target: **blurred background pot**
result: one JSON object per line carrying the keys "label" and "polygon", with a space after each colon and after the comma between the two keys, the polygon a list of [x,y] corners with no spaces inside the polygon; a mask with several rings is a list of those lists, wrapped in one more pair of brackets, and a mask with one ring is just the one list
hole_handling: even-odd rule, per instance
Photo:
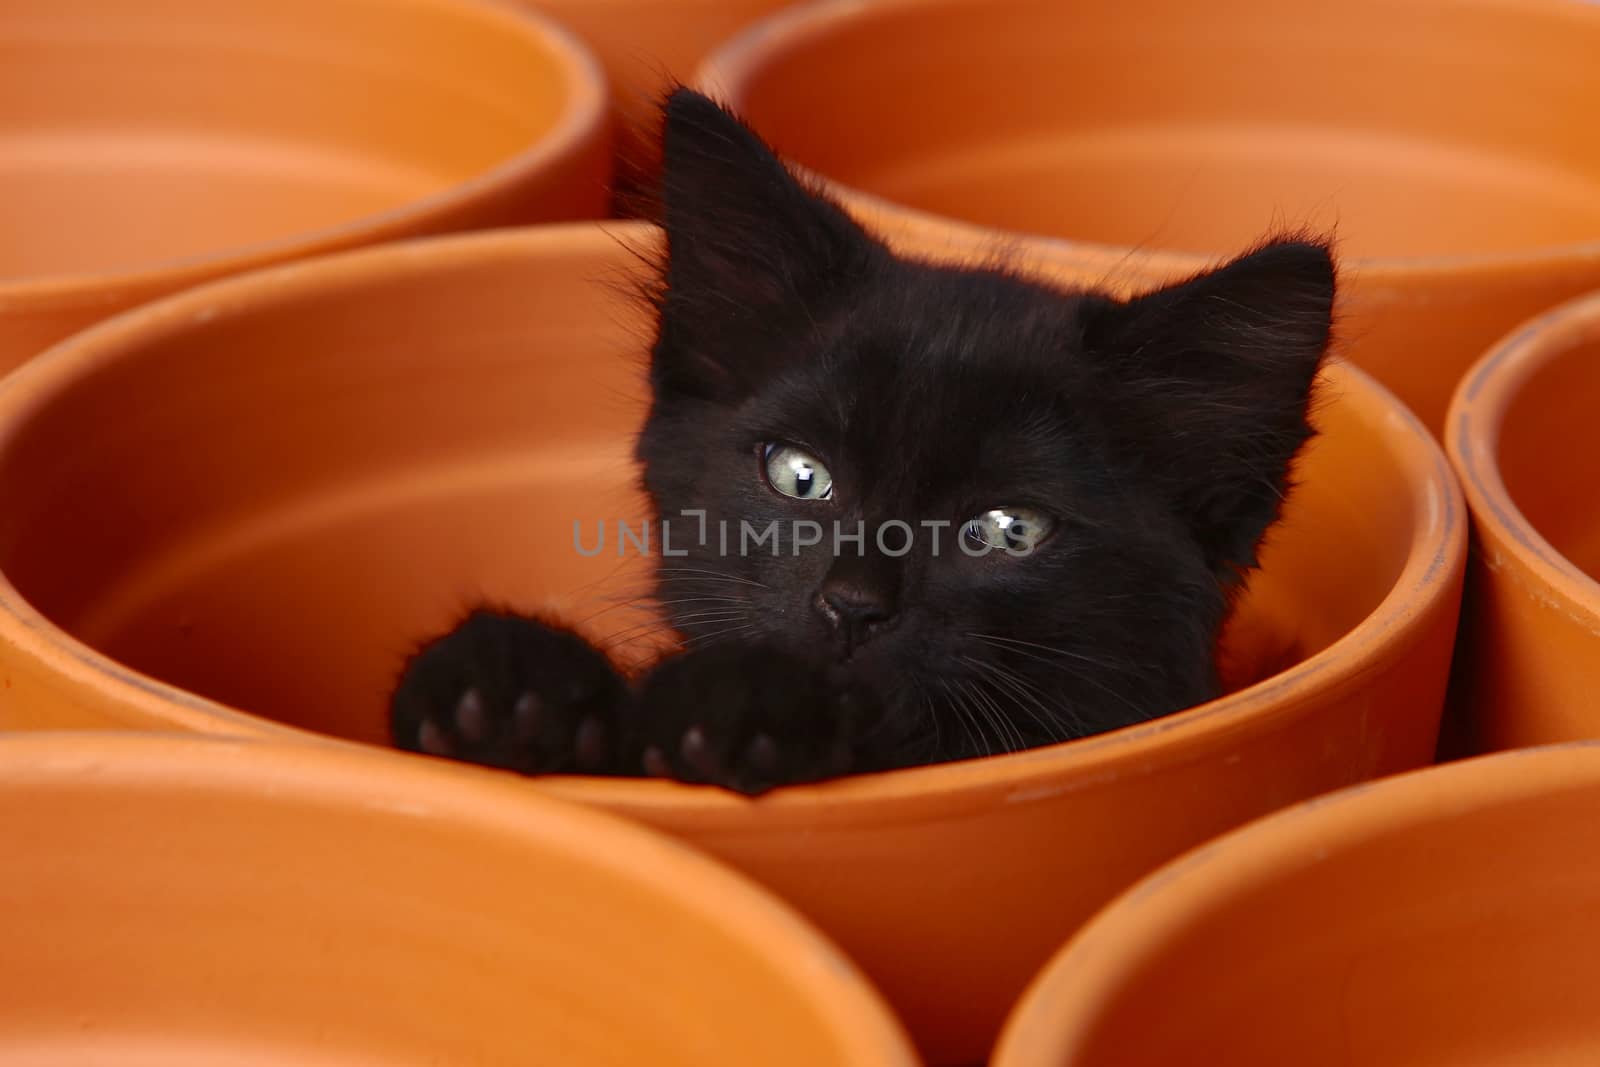
{"label": "blurred background pot", "polygon": [[660,161],[655,136],[658,124],[657,105],[670,83],[688,82],[700,61],[715,48],[764,15],[781,9],[791,0],[518,0],[521,5],[549,15],[574,31],[601,61],[608,75],[617,122],[616,147],[624,197],[616,206],[623,211],[637,206],[627,198],[647,185]]}
{"label": "blurred background pot", "polygon": [[1447,444],[1470,506],[1475,534],[1452,705],[1452,755],[1600,736],[1600,532],[1600,442],[1596,442],[1596,411],[1600,409],[1600,294],[1569,303],[1523,326],[1488,353],[1462,384],[1451,407]]}
{"label": "blurred background pot", "polygon": [[[640,623],[645,560],[578,554],[572,524],[639,518],[630,451],[643,406],[647,311],[629,292],[658,233],[639,223],[617,223],[432,240],[343,255],[219,283],[128,314],[64,343],[0,385],[0,677],[0,721],[15,727],[108,724],[259,735],[294,729],[383,744],[387,695],[406,654],[483,595],[519,607],[554,606],[602,641],[616,643]],[[952,1064],[980,1059],[1025,982],[1079,923],[1124,886],[1183,849],[1286,803],[1431,759],[1455,622],[1467,523],[1441,450],[1391,396],[1358,370],[1333,369],[1295,493],[1229,633],[1226,662],[1239,691],[1196,710],[1099,737],[1019,754],[783,790],[757,801],[662,781],[542,779],[537,788],[632,816],[687,839],[765,882],[840,941],[888,995],[931,1060]]]}
{"label": "blurred background pot", "polygon": [[151,734],[42,734],[0,736],[0,847],[7,859],[0,885],[0,1058],[9,1064],[305,1065],[342,1063],[633,1067],[637,1064],[910,1067],[911,1048],[877,996],[837,951],[768,894],[687,849],[617,819],[538,796],[512,781],[326,745],[291,746]]}
{"label": "blurred background pot", "polygon": [[515,223],[600,216],[607,207],[610,158],[606,87],[597,64],[572,36],[545,20],[482,0],[154,0],[7,0],[0,19],[0,357],[0,374],[74,330],[144,300],[247,267],[404,236]]}
{"label": "blurred background pot", "polygon": [[1107,271],[1162,280],[1187,275],[1283,228],[1334,229],[1347,268],[1341,330],[1353,358],[1391,388],[1438,434],[1455,382],[1489,343],[1529,315],[1600,283],[1600,140],[1590,135],[1600,86],[1600,6],[1563,0],[1367,0],[1317,6],[1258,0],[1096,0],[1069,4],[1043,0],[825,0],[774,16],[715,53],[697,75],[698,83],[737,108],[785,154],[819,176],[857,212],[874,220],[909,215],[1031,236],[1038,255],[1091,253]]}
{"label": "blurred background pot", "polygon": [[1247,1067],[1444,1064],[1585,1066],[1600,1061],[1600,1025],[1594,994],[1600,983],[1600,855],[1592,846],[1600,796],[1600,748],[1584,745],[1499,755],[1414,773],[1301,805],[1204,846],[1148,877],[1089,923],[1037,978],[1009,1023],[993,1067],[1133,1067],[1186,1063]]}

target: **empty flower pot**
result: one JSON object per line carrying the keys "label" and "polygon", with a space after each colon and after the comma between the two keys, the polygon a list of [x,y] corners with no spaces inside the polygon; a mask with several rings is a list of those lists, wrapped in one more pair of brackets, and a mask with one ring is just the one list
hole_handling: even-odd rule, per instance
{"label": "empty flower pot", "polygon": [[1510,335],[1476,366],[1455,395],[1448,426],[1448,450],[1465,488],[1475,534],[1450,730],[1454,748],[1470,752],[1600,736],[1600,494],[1600,449],[1594,441],[1594,413],[1600,405],[1600,295],[1561,306]]}
{"label": "empty flower pot", "polygon": [[604,77],[582,45],[548,21],[483,0],[177,0],[132,4],[112,0],[10,0],[0,14],[0,285],[0,374],[82,326],[140,302],[225,273],[333,249],[446,230],[600,216],[608,206],[609,148]]}
{"label": "empty flower pot", "polygon": [[1008,1025],[993,1067],[1139,1067],[1182,1063],[1227,1064],[1231,1067],[1448,1064],[1582,1066],[1600,1061],[1600,1026],[1593,993],[1600,982],[1600,857],[1592,847],[1595,812],[1600,809],[1600,748],[1583,744],[1488,757],[1410,774],[1301,805],[1196,850],[1141,882],[1089,923],[1037,978]]}
{"label": "empty flower pot", "polygon": [[[451,625],[475,598],[560,609],[599,640],[616,640],[641,620],[627,605],[647,576],[636,552],[580,555],[573,527],[639,517],[630,447],[643,410],[646,311],[628,292],[657,233],[640,223],[438,239],[357,252],[214,284],[124,315],[54,349],[0,386],[0,684],[0,724],[17,727],[92,724],[258,735],[298,730],[384,744],[388,693],[414,643]],[[1465,552],[1465,512],[1441,449],[1389,394],[1353,368],[1332,369],[1299,483],[1229,636],[1228,660],[1243,688],[1209,705],[1123,731],[1031,752],[782,790],[758,800],[656,780],[540,779],[535,788],[629,815],[687,839],[765,882],[840,941],[888,995],[929,1057],[944,1064],[981,1059],[1024,983],[1077,925],[1120,889],[1166,859],[1217,833],[1297,799],[1429,762],[1434,748]]]}
{"label": "empty flower pot", "polygon": [[0,847],[6,855],[0,934],[0,1058],[9,1064],[200,1064],[545,1065],[632,1067],[639,1064],[911,1065],[915,1057],[880,1000],[842,956],[777,900],[692,851],[621,820],[538,796],[510,781],[374,756],[351,747],[278,745],[169,735],[41,733],[0,737]]}
{"label": "empty flower pot", "polygon": [[857,211],[875,220],[910,215],[1034,236],[1040,254],[1092,255],[1106,270],[1165,279],[1194,272],[1277,229],[1335,229],[1348,269],[1342,328],[1352,354],[1439,433],[1454,383],[1493,340],[1532,313],[1600,283],[1600,142],[1590,134],[1600,87],[1600,6],[1556,0],[1365,0],[1333,5],[1280,4],[1270,0],[1096,0],[1070,4],[1031,0],[826,0],[774,16],[713,55],[696,81],[740,110],[787,155],[820,176]]}

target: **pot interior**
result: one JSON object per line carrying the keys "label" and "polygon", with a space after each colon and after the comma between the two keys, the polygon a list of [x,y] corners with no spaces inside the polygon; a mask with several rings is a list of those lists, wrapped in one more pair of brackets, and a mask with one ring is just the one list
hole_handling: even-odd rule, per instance
{"label": "pot interior", "polygon": [[397,4],[366,0],[264,0],[219,5],[202,0],[169,0],[131,5],[113,0],[15,0],[0,15],[7,48],[0,78],[0,283],[173,266],[200,257],[329,228],[388,211],[443,191],[514,157],[555,127],[573,92],[570,70],[549,45],[493,10],[433,0]]}
{"label": "pot interior", "polygon": [[1463,255],[1543,248],[1600,238],[1600,145],[1583,119],[1600,93],[1600,13],[1585,5],[1368,1],[1311,7],[1245,0],[1196,5],[1176,0],[1095,0],[1067,5],[1024,0],[936,0],[875,6],[836,5],[803,32],[750,38],[709,76],[786,155],[845,186],[917,209],[980,224],[1114,246],[1219,255],[1247,246],[1267,232],[1306,227],[1336,232],[1345,258]]}
{"label": "pot interior", "polygon": [[[1049,1048],[1053,1055],[1000,1057],[1003,1067],[1065,1062],[1083,1067],[1135,1063],[1226,1063],[1249,1067],[1294,1063],[1317,1067],[1347,1064],[1580,1065],[1600,1061],[1592,992],[1600,978],[1600,857],[1587,847],[1600,794],[1598,751],[1516,754],[1475,785],[1466,765],[1422,773],[1456,775],[1448,788],[1393,790],[1384,784],[1330,801],[1343,810],[1300,814],[1264,835],[1247,830],[1174,866],[1168,882],[1125,896],[1111,924],[1091,927],[1052,969],[1060,997],[1030,1004],[1028,1022],[1038,1033],[1013,1033],[1015,1047]],[[1098,982],[1073,983],[1067,971],[1092,957]],[[1151,1025],[1151,1004],[1162,1005],[1160,1025]],[[1137,931],[1161,929],[1159,943]]]}
{"label": "pot interior", "polygon": [[[408,652],[484,597],[521,608],[551,607],[633,662],[658,654],[662,636],[637,598],[647,590],[650,561],[619,540],[617,523],[644,517],[630,448],[643,411],[649,320],[632,290],[639,278],[638,250],[653,247],[654,231],[620,223],[609,227],[470,239],[362,254],[276,281],[210,288],[55,354],[49,387],[0,429],[0,571],[38,611],[85,643],[151,676],[247,711],[348,738],[383,741],[388,693]],[[1390,399],[1364,378],[1335,368],[1324,387],[1318,420],[1324,431],[1304,455],[1296,488],[1225,640],[1224,675],[1234,688],[1296,663],[1347,634],[1389,594],[1407,563],[1420,524],[1413,431],[1393,416]],[[585,556],[574,539],[578,521],[585,552],[605,522],[605,551]]]}

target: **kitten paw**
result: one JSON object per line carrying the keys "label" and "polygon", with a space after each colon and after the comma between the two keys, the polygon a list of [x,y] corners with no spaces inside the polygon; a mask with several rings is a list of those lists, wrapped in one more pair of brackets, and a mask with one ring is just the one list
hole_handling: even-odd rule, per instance
{"label": "kitten paw", "polygon": [[771,648],[725,645],[675,656],[663,661],[644,681],[636,706],[625,771],[720,786],[748,795],[757,795],[778,786],[817,781],[864,769],[854,743],[875,706],[865,692],[837,687],[808,665]]}
{"label": "kitten paw", "polygon": [[479,610],[451,632],[425,646],[409,661],[391,701],[391,735],[401,749],[526,773],[609,773],[617,761],[619,716],[628,696],[626,686],[604,655],[574,633],[525,617]]}

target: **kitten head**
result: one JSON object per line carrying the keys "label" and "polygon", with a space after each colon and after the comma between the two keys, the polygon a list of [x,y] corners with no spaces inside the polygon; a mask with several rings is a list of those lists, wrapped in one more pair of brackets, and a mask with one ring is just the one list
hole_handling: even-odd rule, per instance
{"label": "kitten head", "polygon": [[647,490],[687,557],[661,559],[659,601],[688,641],[761,640],[781,645],[878,691],[918,759],[948,758],[1060,740],[1174,711],[1215,695],[1213,647],[1229,601],[1279,510],[1292,459],[1311,433],[1305,412],[1329,338],[1335,283],[1329,248],[1313,241],[1278,240],[1193,279],[1129,301],[1050,288],[997,270],[928,265],[895,256],[826,198],[804,187],[749,129],[702,95],[678,89],[665,104],[662,210],[667,239],[652,361],[653,404],[638,447]]}

